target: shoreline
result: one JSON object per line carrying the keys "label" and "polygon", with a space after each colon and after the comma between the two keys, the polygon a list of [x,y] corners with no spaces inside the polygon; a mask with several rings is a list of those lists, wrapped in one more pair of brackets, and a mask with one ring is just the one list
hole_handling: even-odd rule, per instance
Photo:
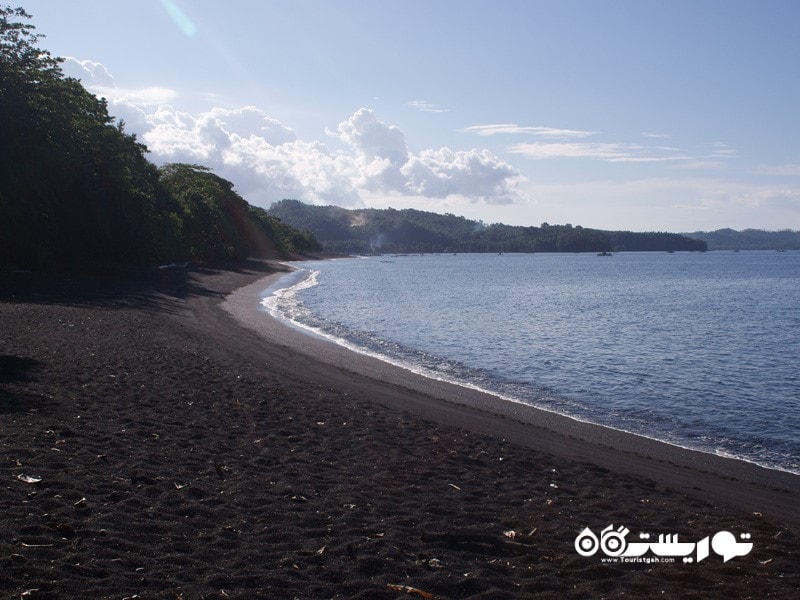
{"label": "shoreline", "polygon": [[[613,433],[562,418],[553,426],[540,411],[501,415],[489,411],[497,399],[427,379],[289,329],[259,310],[256,296],[282,265],[253,261],[227,270],[199,269],[114,278],[0,273],[0,577],[0,590],[14,598],[337,598],[399,600],[410,595],[434,599],[505,600],[536,597],[553,600],[636,597],[689,598],[795,598],[800,578],[796,565],[800,528],[793,510],[798,495],[760,470],[719,460],[739,478],[666,456],[646,457],[639,439],[610,437]],[[657,562],[630,563],[579,554],[574,544],[586,527],[597,533],[611,524],[639,533],[679,535],[692,545],[719,532],[751,536],[752,550],[726,561],[716,550],[699,564]],[[249,320],[256,330],[235,319],[222,304]]]}
{"label": "shoreline", "polygon": [[[591,426],[603,428],[625,435],[629,435],[646,440],[692,452],[697,452],[726,459],[747,463],[759,468],[800,477],[800,473],[774,466],[768,465],[740,456],[722,454],[700,448],[695,448],[679,443],[601,423],[577,416],[563,413],[548,408],[532,405],[525,402],[479,386],[440,376],[435,373],[427,372],[423,369],[417,371],[413,367],[376,352],[360,348],[349,342],[324,333],[282,317],[273,315],[271,310],[264,310],[265,315],[292,329],[371,359],[375,359],[417,376],[474,391],[480,394],[493,397],[500,403],[509,403],[548,413]],[[291,270],[281,275],[276,274],[264,280],[267,284],[261,294],[268,292],[273,294],[299,284],[302,280],[294,282],[287,287],[280,283],[283,278],[287,279],[301,270],[290,263],[279,263]],[[489,412],[497,412],[498,409]]]}
{"label": "shoreline", "polygon": [[503,398],[489,392],[417,373],[407,368],[347,347],[337,342],[283,321],[260,307],[261,293],[295,270],[294,266],[283,264],[292,271],[274,273],[236,290],[226,297],[221,306],[242,325],[256,332],[269,343],[279,344],[341,372],[349,372],[425,398],[385,402],[388,407],[409,410],[420,416],[449,424],[461,425],[480,433],[487,433],[536,450],[554,451],[561,456],[574,460],[588,460],[602,467],[616,469],[638,476],[648,476],[709,501],[723,503],[735,509],[755,512],[766,511],[794,525],[800,524],[800,517],[792,501],[787,502],[787,496],[800,496],[800,475],[767,467],[739,458],[727,457],[692,449]]}

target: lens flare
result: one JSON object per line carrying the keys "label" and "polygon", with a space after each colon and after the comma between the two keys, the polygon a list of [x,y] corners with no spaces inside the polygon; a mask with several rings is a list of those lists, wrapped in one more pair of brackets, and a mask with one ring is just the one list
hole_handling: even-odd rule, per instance
{"label": "lens flare", "polygon": [[197,29],[195,25],[192,21],[176,3],[172,0],[160,0],[165,9],[178,27],[187,37],[192,37],[197,33]]}

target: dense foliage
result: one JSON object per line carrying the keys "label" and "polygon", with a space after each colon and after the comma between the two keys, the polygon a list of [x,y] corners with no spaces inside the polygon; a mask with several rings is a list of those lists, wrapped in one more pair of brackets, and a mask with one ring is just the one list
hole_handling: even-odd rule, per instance
{"label": "dense foliage", "polygon": [[740,231],[727,228],[709,232],[697,232],[686,235],[707,241],[710,250],[800,250],[800,231],[785,230],[781,231],[768,231],[752,229],[747,229]]}
{"label": "dense foliage", "polygon": [[319,249],[319,245],[308,231],[299,231],[285,224],[262,209],[250,205],[234,191],[232,183],[212,173],[200,165],[170,164],[160,169],[161,176],[160,181],[170,197],[176,201],[181,216],[183,249],[189,259],[203,263],[213,262],[221,260],[232,261],[244,260],[249,256],[265,256],[289,252],[300,252]]}
{"label": "dense foliage", "polygon": [[108,114],[107,103],[86,91],[77,80],[63,76],[59,60],[37,46],[39,39],[24,9],[0,6],[0,266],[39,268],[82,268],[103,265],[144,265],[188,259],[206,263],[245,258],[250,255],[281,254],[318,249],[311,234],[295,232],[261,210],[250,206],[232,190],[232,184],[200,168],[174,164],[160,170],[145,158],[146,148]]}
{"label": "dense foliage", "polygon": [[293,226],[310,230],[327,251],[357,253],[383,252],[566,252],[706,250],[705,242],[672,233],[650,232],[605,231],[569,225],[551,225],[544,223],[539,227],[526,227],[484,223],[449,214],[444,215],[416,210],[374,209],[348,210],[333,206],[311,206],[295,200],[282,200],[271,207],[268,212]]}

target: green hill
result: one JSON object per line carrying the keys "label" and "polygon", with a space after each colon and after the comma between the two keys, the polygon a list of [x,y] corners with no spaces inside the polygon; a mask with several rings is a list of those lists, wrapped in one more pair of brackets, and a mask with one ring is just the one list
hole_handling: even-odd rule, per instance
{"label": "green hill", "polygon": [[706,243],[673,233],[650,232],[606,231],[568,225],[551,225],[544,223],[538,227],[511,226],[502,224],[490,225],[450,214],[440,214],[410,209],[360,209],[350,210],[334,206],[313,206],[294,200],[283,200],[272,205],[268,212],[287,224],[311,231],[326,251],[347,253],[470,252],[569,252],[706,250]]}

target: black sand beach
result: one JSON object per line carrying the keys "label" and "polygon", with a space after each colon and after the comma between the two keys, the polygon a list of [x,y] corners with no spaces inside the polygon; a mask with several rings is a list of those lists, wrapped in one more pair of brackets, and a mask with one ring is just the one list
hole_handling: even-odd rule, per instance
{"label": "black sand beach", "polygon": [[[688,451],[516,405],[502,404],[480,393],[429,380],[301,334],[259,313],[255,302],[271,266],[255,262],[240,270],[168,272],[122,279],[0,274],[0,596],[11,598],[527,598],[661,597],[666,598],[794,598],[798,587],[798,477],[740,462]],[[653,534],[675,534],[692,543],[720,531],[750,534],[753,551],[725,562],[714,552],[699,564],[608,563],[576,553],[573,540],[587,526],[597,533],[610,524]]]}

